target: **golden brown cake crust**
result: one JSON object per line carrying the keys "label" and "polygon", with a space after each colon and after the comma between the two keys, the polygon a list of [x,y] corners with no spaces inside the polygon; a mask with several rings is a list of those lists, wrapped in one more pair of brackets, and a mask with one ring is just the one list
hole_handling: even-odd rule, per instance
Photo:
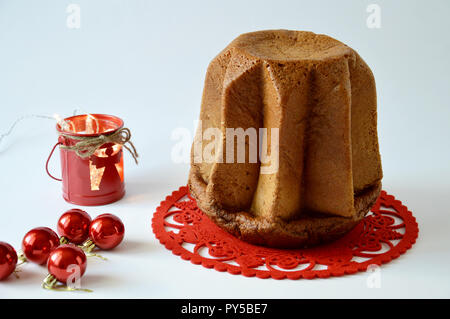
{"label": "golden brown cake crust", "polygon": [[308,247],[332,241],[338,239],[352,229],[363,219],[370,209],[375,203],[381,191],[381,182],[378,182],[355,196],[354,200],[355,204],[356,215],[350,218],[334,216],[332,217],[326,215],[314,214],[314,216],[305,216],[300,219],[287,222],[281,219],[273,220],[269,220],[262,217],[255,217],[247,212],[229,212],[218,207],[213,203],[209,203],[206,196],[206,185],[194,170],[191,169],[189,177],[189,187],[191,195],[197,200],[198,207],[219,226],[240,239],[253,244],[272,247],[287,248],[293,248]]}
{"label": "golden brown cake crust", "polygon": [[[377,107],[375,81],[370,68],[353,49],[333,38],[309,32],[282,30],[268,30],[244,34],[232,41],[210,64],[206,75],[200,115],[200,122],[192,149],[189,183],[192,195],[196,198],[198,206],[220,226],[244,240],[256,244],[280,247],[302,247],[332,240],[344,234],[357,224],[370,209],[380,192],[382,173],[377,134]],[[275,142],[267,138],[267,154],[276,154],[269,162],[258,159],[250,162],[250,146],[258,145],[264,135],[261,130],[279,137]],[[226,136],[229,128],[256,131],[252,142],[250,135],[244,140],[246,161],[236,161],[238,149],[233,136]],[[208,129],[218,129],[220,134],[212,138]],[[203,160],[203,154],[209,154],[209,160]],[[210,146],[217,146],[212,153]]]}

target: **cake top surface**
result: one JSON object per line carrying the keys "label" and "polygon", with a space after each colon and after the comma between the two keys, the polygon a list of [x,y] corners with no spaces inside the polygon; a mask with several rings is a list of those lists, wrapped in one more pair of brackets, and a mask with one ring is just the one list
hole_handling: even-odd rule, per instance
{"label": "cake top surface", "polygon": [[230,46],[243,50],[253,56],[261,59],[272,60],[294,61],[299,60],[320,60],[344,55],[349,53],[351,49],[344,44],[328,36],[305,31],[275,30],[267,30],[242,34],[231,43]]}

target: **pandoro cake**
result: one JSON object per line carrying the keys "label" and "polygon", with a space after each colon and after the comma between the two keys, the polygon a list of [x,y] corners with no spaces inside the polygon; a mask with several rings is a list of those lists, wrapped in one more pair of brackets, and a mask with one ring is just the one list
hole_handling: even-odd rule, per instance
{"label": "pandoro cake", "polygon": [[[211,61],[206,74],[200,116],[201,124],[198,128],[192,151],[189,188],[200,209],[222,228],[243,240],[254,244],[285,248],[305,247],[335,240],[349,231],[366,215],[380,194],[382,173],[377,134],[377,104],[375,82],[372,72],[356,51],[331,37],[310,32],[281,30],[268,30],[241,34]],[[227,135],[228,128],[256,129],[258,156],[264,147],[269,155],[277,153],[277,157],[270,157],[273,163],[261,162],[260,155],[256,162],[250,153],[256,147],[248,135],[245,139],[245,161],[229,161],[229,151],[236,159],[238,143],[232,143],[236,137]],[[199,142],[212,127],[221,131],[223,136],[216,138],[212,161],[198,158],[209,144]],[[277,129],[277,144],[273,143],[273,128]],[[263,138],[261,129],[266,129],[267,135]],[[272,165],[275,169],[267,169]]]}

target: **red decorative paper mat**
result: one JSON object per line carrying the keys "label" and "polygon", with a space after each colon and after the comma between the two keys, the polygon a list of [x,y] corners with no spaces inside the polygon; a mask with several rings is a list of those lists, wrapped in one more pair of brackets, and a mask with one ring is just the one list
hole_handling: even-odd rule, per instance
{"label": "red decorative paper mat", "polygon": [[187,186],[183,186],[165,199],[155,211],[152,221],[153,231],[161,243],[176,255],[195,264],[236,275],[241,274],[248,277],[283,279],[301,279],[326,278],[332,276],[341,276],[367,270],[369,265],[382,265],[400,256],[414,244],[418,236],[418,225],[413,215],[400,201],[383,191],[368,215],[350,232],[339,240],[332,243],[307,249],[275,249],[251,245],[236,238],[214,224],[197,206],[195,201],[189,194]]}

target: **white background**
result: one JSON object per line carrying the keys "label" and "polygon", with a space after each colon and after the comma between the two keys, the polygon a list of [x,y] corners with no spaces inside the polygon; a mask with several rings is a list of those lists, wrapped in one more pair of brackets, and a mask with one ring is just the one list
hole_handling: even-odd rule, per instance
{"label": "white background", "polygon": [[[126,240],[115,250],[104,254],[110,261],[90,259],[83,285],[94,290],[94,294],[49,292],[39,288],[47,269],[34,265],[25,265],[20,279],[10,278],[0,284],[0,297],[81,298],[89,297],[154,298],[241,298],[349,298],[450,297],[450,221],[449,217],[450,159],[449,26],[450,3],[446,1],[196,1],[73,1],[81,7],[81,29],[69,29],[66,25],[68,1],[0,1],[0,133],[4,133],[19,115],[59,113],[67,117],[77,108],[93,113],[110,113],[122,117],[133,133],[133,139],[142,157],[138,167],[126,153],[126,197],[116,204],[86,209],[91,214],[112,213],[122,217],[126,228]],[[157,242],[149,225],[154,210],[165,196],[186,183],[189,164],[173,164],[171,132],[179,126],[193,130],[193,121],[198,117],[204,77],[209,61],[234,38],[244,32],[275,28],[308,30],[333,36],[357,50],[373,70],[377,82],[379,113],[379,134],[384,173],[383,188],[404,202],[417,218],[420,228],[419,240],[405,255],[381,268],[381,289],[371,289],[366,286],[367,273],[328,279],[289,281],[264,280],[230,275],[191,264],[173,255]],[[21,122],[0,145],[0,239],[19,249],[22,237],[29,229],[39,226],[54,227],[60,214],[73,206],[62,200],[60,183],[50,179],[44,172],[45,159],[57,138],[52,120],[29,119]],[[371,3],[378,3],[381,9],[381,29],[368,29],[366,8]],[[50,168],[59,176],[59,164],[56,156]]]}

